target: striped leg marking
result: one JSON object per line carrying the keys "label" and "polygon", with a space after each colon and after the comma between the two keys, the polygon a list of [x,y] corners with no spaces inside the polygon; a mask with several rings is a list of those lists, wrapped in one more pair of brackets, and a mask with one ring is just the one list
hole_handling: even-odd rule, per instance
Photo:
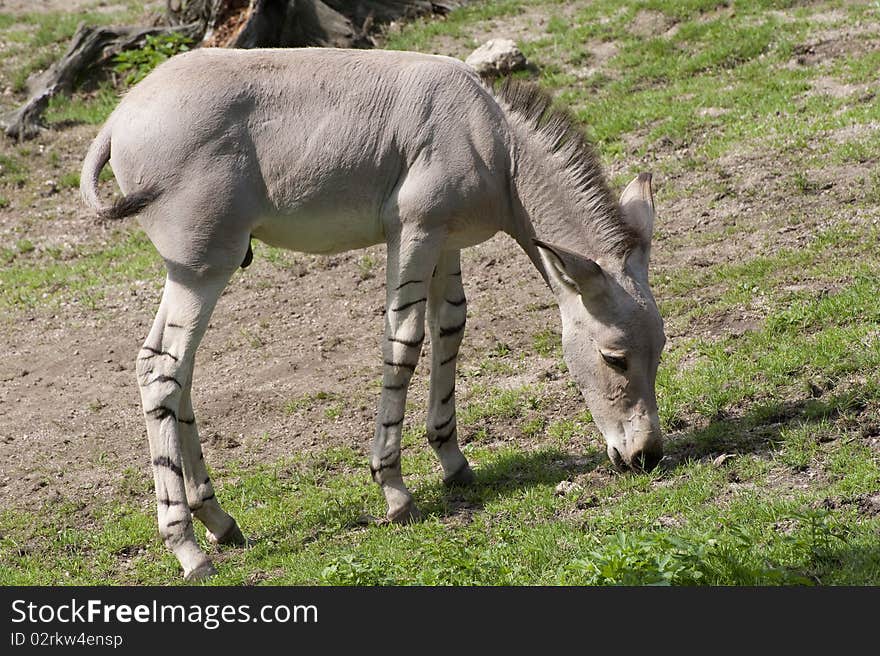
{"label": "striped leg marking", "polygon": [[377,414],[376,428],[370,464],[372,477],[382,488],[388,505],[387,519],[397,522],[406,522],[419,518],[419,513],[402,479],[400,460],[400,446],[408,386],[419,359],[425,335],[425,315],[434,261],[431,254],[436,251],[430,242],[403,239],[389,241],[387,274],[385,332],[382,346],[383,362],[383,386]]}
{"label": "striped leg marking", "polygon": [[244,545],[246,541],[234,518],[224,511],[216,498],[203,455],[191,401],[191,391],[188,387],[183,393],[181,400],[181,413],[190,420],[179,419],[178,423],[183,457],[183,471],[188,503],[191,513],[207,527],[207,538],[215,544]]}
{"label": "striped leg marking", "polygon": [[428,441],[439,458],[444,475],[444,482],[448,484],[470,484],[473,480],[473,473],[458,445],[455,402],[455,380],[456,362],[466,323],[467,307],[461,276],[459,251],[443,253],[438,263],[429,293],[428,310],[428,321],[431,337],[432,353],[427,430]]}
{"label": "striped leg marking", "polygon": [[149,335],[137,358],[136,368],[149,441],[156,496],[159,533],[165,544],[175,555],[183,568],[187,581],[204,578],[214,573],[213,565],[197,543],[193,532],[191,491],[187,481],[196,469],[191,467],[184,442],[186,435],[195,434],[195,423],[188,397],[195,352],[217,299],[229,277],[223,277],[206,281],[203,277],[196,283],[184,284],[168,276],[161,304]]}

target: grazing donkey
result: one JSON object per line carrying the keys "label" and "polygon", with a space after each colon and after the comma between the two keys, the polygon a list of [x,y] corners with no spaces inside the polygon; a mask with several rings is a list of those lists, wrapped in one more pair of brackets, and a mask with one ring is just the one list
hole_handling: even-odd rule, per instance
{"label": "grazing donkey", "polygon": [[[474,476],[457,443],[454,378],[456,359],[466,322],[466,302],[461,279],[460,250],[504,231],[518,242],[553,291],[561,311],[564,357],[603,434],[611,460],[619,467],[651,468],[663,455],[654,386],[664,338],[662,322],[647,281],[654,212],[649,173],[637,176],[616,201],[609,190],[596,157],[574,121],[534,85],[509,81],[496,90],[484,85],[471,69],[455,59],[403,52],[320,49],[235,50],[201,49],[171,58],[129,92],[99,132],[84,161],[80,188],[87,203],[106,219],[135,215],[167,265],[167,279],[155,322],[137,357],[137,372],[152,457],[160,534],[191,580],[213,574],[213,566],[194,538],[191,516],[196,515],[216,543],[243,543],[242,532],[217,501],[203,460],[190,396],[194,356],[219,296],[235,270],[250,263],[252,237],[272,245],[312,253],[334,253],[384,242],[388,245],[383,384],[371,457],[372,476],[386,494],[388,520],[406,522],[419,514],[400,474],[400,440],[408,386],[428,327],[432,345],[427,438],[439,458],[446,483],[469,483]],[[110,207],[97,199],[98,173],[109,160],[124,196]]]}

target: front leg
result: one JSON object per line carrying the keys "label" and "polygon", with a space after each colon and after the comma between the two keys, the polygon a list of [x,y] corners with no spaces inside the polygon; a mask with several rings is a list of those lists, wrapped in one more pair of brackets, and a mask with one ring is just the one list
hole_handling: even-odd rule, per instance
{"label": "front leg", "polygon": [[385,332],[382,348],[383,358],[383,384],[377,416],[376,428],[371,457],[371,471],[374,481],[381,486],[388,506],[387,517],[390,521],[404,523],[419,518],[419,513],[402,478],[400,456],[400,446],[408,388],[419,358],[424,337],[425,314],[431,275],[437,256],[435,239],[403,238],[389,239],[387,274]]}

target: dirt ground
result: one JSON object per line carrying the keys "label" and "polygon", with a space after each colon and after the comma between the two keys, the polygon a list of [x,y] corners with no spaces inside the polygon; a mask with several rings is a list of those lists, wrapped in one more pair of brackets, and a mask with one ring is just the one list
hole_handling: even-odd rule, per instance
{"label": "dirt ground", "polygon": [[[207,461],[216,468],[230,461],[255,463],[330,445],[343,445],[368,453],[381,373],[380,342],[384,304],[384,248],[373,248],[326,258],[297,255],[293,266],[277,267],[257,253],[252,267],[237,273],[221,299],[198,355],[194,385],[194,400]],[[133,364],[159,301],[161,274],[131,285],[126,281],[108,290],[106,305],[94,310],[74,301],[57,307],[16,311],[0,319],[5,355],[0,362],[0,508],[37,509],[48,501],[83,494],[97,500],[114,497],[128,468],[150,475],[147,444]],[[809,173],[823,184],[810,198],[792,195],[777,154],[758,145],[724,158],[711,170],[655,179],[658,204],[658,238],[653,248],[654,276],[684,266],[704,266],[736,261],[763,248],[769,235],[779,247],[801,244],[814,232],[820,208],[846,207],[871,164],[831,166]],[[505,236],[498,236],[464,253],[463,279],[471,307],[460,363],[459,399],[467,399],[473,385],[510,386],[539,381],[556,403],[543,411],[550,418],[576,415],[584,407],[558,370],[556,359],[535,354],[532,336],[548,327],[559,330],[558,314],[550,294],[524,254]],[[28,146],[32,184],[3,191],[10,204],[0,210],[0,240],[6,245],[27,237],[40,250],[78,246],[93,248],[107,241],[110,228],[98,224],[78,199],[78,190],[56,185],[60,172],[77,171],[97,126],[75,126],[46,132]],[[718,334],[751,329],[756,319],[748,316],[714,316],[689,326],[670,326],[669,337],[673,342],[689,333]],[[425,421],[429,343],[411,389],[408,426]],[[473,375],[498,343],[523,358],[514,373]],[[819,51],[828,56],[847,51],[848,35],[829,32],[819,42],[804,45],[802,66]],[[700,246],[699,235],[719,230],[733,221],[749,226],[735,242]],[[693,184],[693,175],[733,193],[685,198],[673,192]],[[685,156],[691,145],[671,144],[638,163],[648,169],[669,158]],[[286,404],[319,391],[330,398],[289,412]],[[0,10],[40,7],[53,3],[0,0]],[[777,217],[790,215],[801,202],[803,222],[785,226]],[[812,93],[859,93],[837,88],[833,80],[818,86]],[[634,30],[650,29],[650,14],[633,25]],[[17,153],[15,144],[2,140],[0,153]],[[328,419],[327,407],[341,403],[339,416]],[[500,26],[482,36],[507,36],[509,31]],[[509,439],[502,429],[494,431],[493,440]],[[21,98],[3,97],[4,110]],[[376,262],[366,271],[365,254]],[[470,429],[463,426],[462,439],[467,442]],[[601,55],[590,64],[601,67]],[[49,161],[54,151],[61,163]]]}

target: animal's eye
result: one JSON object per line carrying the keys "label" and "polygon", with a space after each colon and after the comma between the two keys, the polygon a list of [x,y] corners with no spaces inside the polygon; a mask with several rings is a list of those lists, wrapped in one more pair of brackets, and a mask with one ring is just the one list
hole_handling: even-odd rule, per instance
{"label": "animal's eye", "polygon": [[626,371],[627,367],[627,361],[626,357],[602,352],[601,355],[604,361],[610,366],[621,371]]}

